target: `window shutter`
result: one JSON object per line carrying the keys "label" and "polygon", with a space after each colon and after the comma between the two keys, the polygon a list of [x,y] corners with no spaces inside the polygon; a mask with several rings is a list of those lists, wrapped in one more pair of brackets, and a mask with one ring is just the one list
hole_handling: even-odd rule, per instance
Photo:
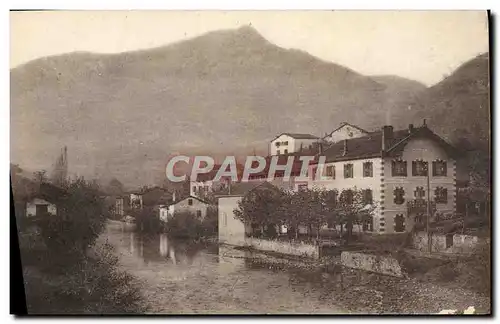
{"label": "window shutter", "polygon": [[417,163],[416,161],[412,161],[412,176],[416,176],[417,174]]}
{"label": "window shutter", "polygon": [[437,163],[438,162],[434,161],[432,163],[432,175],[435,176],[437,175]]}

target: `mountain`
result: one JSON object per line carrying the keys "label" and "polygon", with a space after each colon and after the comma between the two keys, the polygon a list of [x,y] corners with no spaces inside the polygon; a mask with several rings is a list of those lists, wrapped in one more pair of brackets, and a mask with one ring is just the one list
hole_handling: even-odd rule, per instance
{"label": "mountain", "polygon": [[267,153],[267,142],[280,132],[297,132],[321,135],[335,128],[344,120],[369,129],[378,128],[389,119],[398,121],[395,126],[404,126],[418,113],[421,118],[426,110],[415,109],[408,114],[408,106],[400,103],[413,102],[416,94],[428,90],[416,82],[393,76],[373,77],[365,76],[345,67],[318,59],[303,51],[281,48],[270,43],[253,28],[243,27],[238,29],[217,31],[159,48],[115,54],[72,53],[38,59],[11,70],[11,161],[29,169],[49,169],[63,145],[68,147],[69,172],[102,179],[103,184],[115,177],[125,184],[133,186],[163,182],[166,159],[174,153],[205,154],[219,157],[226,154]]}
{"label": "mountain", "polygon": [[470,138],[472,142],[485,149],[488,147],[491,135],[490,110],[489,53],[484,53],[464,63],[450,75],[440,82],[421,93],[410,104],[415,111],[414,119],[420,119],[427,118],[430,126],[443,136],[451,140],[455,140],[462,136]]}

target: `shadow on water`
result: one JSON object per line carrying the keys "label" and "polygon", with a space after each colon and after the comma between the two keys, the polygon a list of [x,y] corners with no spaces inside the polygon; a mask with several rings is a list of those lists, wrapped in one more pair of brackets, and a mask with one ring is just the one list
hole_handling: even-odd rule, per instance
{"label": "shadow on water", "polygon": [[192,265],[202,251],[205,253],[217,255],[218,253],[217,246],[213,244],[208,244],[189,241],[178,240],[170,238],[165,233],[142,233],[137,231],[124,229],[122,227],[121,234],[121,244],[126,246],[129,253],[137,258],[142,259],[144,265],[148,265],[158,263],[167,263],[175,265],[181,264],[186,265]]}
{"label": "shadow on water", "polygon": [[[125,260],[129,271],[147,279],[148,286],[145,290],[157,292],[149,298],[160,310],[195,309],[208,309],[225,310],[228,304],[235,310],[266,310],[275,312],[288,311],[308,311],[310,305],[316,311],[326,312],[345,309],[356,312],[408,312],[401,300],[413,300],[414,288],[411,283],[400,279],[331,265],[327,267],[298,260],[288,260],[268,255],[211,244],[198,243],[171,239],[165,234],[147,234],[123,230],[117,227],[107,232],[121,251],[128,255]],[[416,310],[432,309],[436,306],[426,299],[418,298],[418,303],[411,307]]]}

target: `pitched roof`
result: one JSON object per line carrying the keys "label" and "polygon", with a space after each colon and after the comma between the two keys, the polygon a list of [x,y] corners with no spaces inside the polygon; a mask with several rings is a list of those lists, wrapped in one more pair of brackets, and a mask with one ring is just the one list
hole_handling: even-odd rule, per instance
{"label": "pitched roof", "polygon": [[281,133],[272,140],[271,141],[271,142],[275,140],[279,137],[283,135],[286,135],[295,139],[318,139],[320,138],[314,135],[303,133]]}
{"label": "pitched roof", "polygon": [[171,202],[170,205],[175,205],[187,199],[195,199],[205,204],[211,204],[206,201],[200,198],[195,196],[189,195],[190,196],[186,196],[181,199],[174,202]]}
{"label": "pitched roof", "polygon": [[277,190],[278,188],[275,186],[266,181],[262,182],[248,181],[250,182],[240,182],[232,184],[228,193],[218,195],[218,197],[231,196],[243,196],[252,191],[258,188],[262,188],[273,189]]}
{"label": "pitched roof", "polygon": [[326,136],[323,138],[330,136],[335,132],[343,127],[348,126],[355,128],[367,134],[370,134],[370,132],[364,129],[360,128],[360,127],[346,122],[342,122],[341,125],[332,131]]}
{"label": "pitched roof", "polygon": [[55,203],[65,198],[67,194],[66,190],[53,184],[47,182],[41,183],[41,184],[30,179],[17,175],[11,179],[11,183],[14,199],[19,202],[24,201],[30,200],[34,198],[42,198],[48,201]]}
{"label": "pitched roof", "polygon": [[[322,155],[326,156],[326,162],[342,161],[367,158],[381,157],[382,153],[382,130],[373,132],[366,136],[344,140],[333,144],[326,149]],[[391,155],[397,155],[402,152],[407,142],[411,139],[417,137],[424,137],[435,141],[449,153],[447,154],[454,155],[454,148],[440,137],[431,131],[426,125],[416,128],[410,133],[407,129],[394,131],[391,139],[386,141],[386,154]],[[348,147],[344,155],[344,145]],[[317,163],[317,159],[316,161],[312,163]]]}

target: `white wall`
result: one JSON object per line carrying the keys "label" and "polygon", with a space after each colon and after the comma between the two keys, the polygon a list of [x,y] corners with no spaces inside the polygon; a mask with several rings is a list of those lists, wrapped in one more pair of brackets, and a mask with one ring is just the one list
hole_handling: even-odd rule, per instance
{"label": "white wall", "polygon": [[234,211],[238,206],[238,202],[243,198],[240,196],[236,197],[232,196],[225,197],[220,197],[218,200],[218,216],[219,242],[228,244],[237,245],[245,245],[245,226],[243,222],[235,218]]}
{"label": "white wall", "polygon": [[[284,154],[285,149],[288,150],[288,153],[294,152],[293,151],[295,147],[295,139],[287,135],[282,135],[270,142],[270,155],[277,155],[277,151],[280,150],[280,154]],[[275,144],[279,142],[281,146],[277,147]],[[289,143],[286,145],[282,143],[287,141]]]}
{"label": "white wall", "polygon": [[48,213],[52,215],[57,215],[57,210],[56,205],[49,202],[45,200],[38,198],[34,198],[34,199],[27,203],[26,206],[26,216],[30,217],[35,216],[36,216],[36,205],[47,205]]}
{"label": "white wall", "polygon": [[[428,162],[431,169],[430,186],[431,201],[435,198],[434,191],[438,186],[446,188],[448,192],[448,200],[447,204],[436,204],[437,212],[444,213],[454,213],[456,205],[455,161],[447,156],[446,152],[438,145],[433,141],[426,139],[412,139],[406,146],[402,154],[401,159],[407,161],[407,177],[392,177],[392,158],[387,158],[384,160],[385,172],[385,197],[384,201],[385,211],[385,225],[387,233],[394,232],[394,219],[397,214],[402,214],[407,220],[407,201],[415,199],[414,192],[417,187],[423,187],[425,191],[425,198],[427,201],[427,177],[423,176],[412,176],[412,161],[420,159]],[[447,161],[447,177],[436,177],[432,176],[432,160],[441,159]],[[394,204],[394,189],[397,187],[403,187],[405,194],[405,202],[401,205]],[[409,225],[407,221],[407,226],[412,226],[412,221]]]}
{"label": "white wall", "polygon": [[[333,165],[335,166],[335,179],[321,180],[310,180],[309,185],[309,189],[320,188],[328,190],[337,189],[339,193],[343,190],[356,188],[357,190],[370,189],[372,190],[373,205],[375,206],[373,230],[378,232],[378,220],[381,216],[381,210],[379,206],[381,199],[381,189],[382,179],[381,175],[382,165],[382,158],[372,158],[370,159],[365,159],[325,163],[323,174],[326,175],[326,167]],[[373,168],[373,177],[363,177],[363,162],[372,162]],[[353,164],[353,178],[344,178],[344,164]],[[312,165],[309,169],[309,174],[312,174]]]}
{"label": "white wall", "polygon": [[[271,140],[269,151],[271,155],[277,155],[278,149],[281,155],[285,154],[285,148],[288,153],[299,152],[301,145],[306,150],[309,146],[318,141],[317,139],[296,139],[291,137],[287,135],[282,135],[272,141]],[[279,141],[280,145],[278,148],[276,145]],[[283,142],[289,142],[286,146]]]}
{"label": "white wall", "polygon": [[[168,207],[168,211],[169,215],[173,215],[176,212],[190,212],[196,215],[197,211],[201,211],[201,219],[204,219],[207,213],[208,205],[195,198],[187,198],[181,201],[180,201],[175,204],[171,205]],[[189,204],[189,200],[191,199],[192,203],[191,207]]]}
{"label": "white wall", "polygon": [[341,141],[345,139],[349,139],[361,137],[366,135],[368,134],[364,132],[355,127],[353,127],[349,125],[344,125],[330,134],[330,135],[324,138],[324,140],[331,143],[335,143]]}
{"label": "white wall", "polygon": [[160,207],[159,210],[159,217],[161,221],[166,222],[167,222],[169,214],[169,209],[166,205],[165,207]]}
{"label": "white wall", "polygon": [[130,194],[130,205],[133,206],[135,204],[139,205],[142,209],[143,205],[143,202],[142,195],[136,194]]}

